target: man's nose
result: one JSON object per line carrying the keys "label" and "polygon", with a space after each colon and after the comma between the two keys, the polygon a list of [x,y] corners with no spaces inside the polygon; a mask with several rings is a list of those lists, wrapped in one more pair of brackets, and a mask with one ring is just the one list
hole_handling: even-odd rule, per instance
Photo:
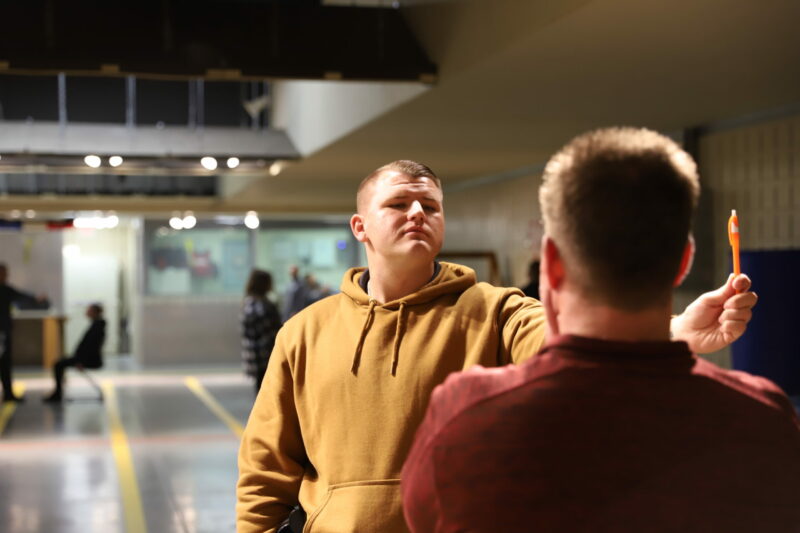
{"label": "man's nose", "polygon": [[408,218],[412,220],[419,221],[424,220],[425,213],[423,207],[419,201],[413,201],[410,206],[408,213]]}

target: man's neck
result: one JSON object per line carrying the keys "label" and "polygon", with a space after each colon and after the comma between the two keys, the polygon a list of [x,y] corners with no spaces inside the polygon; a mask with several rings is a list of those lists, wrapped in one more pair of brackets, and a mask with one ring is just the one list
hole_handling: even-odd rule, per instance
{"label": "man's neck", "polygon": [[582,297],[562,295],[558,322],[559,333],[606,340],[629,342],[669,341],[670,337],[671,302],[639,311],[626,311],[589,301]]}
{"label": "man's neck", "polygon": [[413,293],[430,281],[434,271],[434,262],[430,262],[425,266],[414,268],[391,266],[388,262],[373,260],[368,262],[370,275],[368,285],[370,297],[381,303],[393,301]]}

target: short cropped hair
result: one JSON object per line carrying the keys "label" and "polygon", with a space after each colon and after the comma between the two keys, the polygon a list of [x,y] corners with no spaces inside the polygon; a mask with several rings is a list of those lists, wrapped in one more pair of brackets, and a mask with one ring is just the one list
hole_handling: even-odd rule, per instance
{"label": "short cropped hair", "polygon": [[564,258],[567,274],[584,296],[593,301],[628,311],[636,311],[669,301],[673,283],[678,273],[699,197],[699,182],[695,161],[672,140],[654,131],[631,128],[610,128],[593,131],[576,137],[550,159],[545,169],[539,197],[546,232],[553,240]]}
{"label": "short cropped hair", "polygon": [[262,298],[272,289],[272,277],[270,273],[266,271],[258,269],[253,269],[250,274],[245,291],[246,296],[252,296]]}
{"label": "short cropped hair", "polygon": [[104,310],[102,304],[98,303],[93,303],[89,305],[89,309],[93,310],[96,315],[96,316],[101,317],[103,314]]}
{"label": "short cropped hair", "polygon": [[421,163],[409,160],[398,160],[382,166],[375,170],[362,180],[357,190],[356,200],[358,212],[362,211],[363,192],[366,186],[371,183],[381,175],[384,171],[393,171],[400,172],[414,178],[429,177],[440,190],[442,187],[441,182],[434,172],[427,166]]}

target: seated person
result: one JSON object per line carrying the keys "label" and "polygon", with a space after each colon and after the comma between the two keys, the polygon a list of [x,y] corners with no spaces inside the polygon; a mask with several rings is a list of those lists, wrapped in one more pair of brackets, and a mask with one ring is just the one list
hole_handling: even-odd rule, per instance
{"label": "seated person", "polygon": [[94,369],[102,367],[102,349],[105,338],[106,323],[103,317],[103,307],[96,303],[90,305],[86,311],[86,316],[92,321],[75,350],[73,357],[61,358],[54,366],[55,390],[43,400],[47,402],[61,402],[63,398],[63,382],[65,369],[71,366],[82,368]]}
{"label": "seated person", "polygon": [[[518,366],[490,369],[478,367],[450,377],[435,391],[402,472],[403,513],[412,532],[569,532],[582,531],[603,532],[781,532],[796,531],[800,522],[800,431],[796,414],[783,391],[766,379],[720,368],[692,354],[685,342],[669,340],[672,292],[688,271],[694,244],[689,231],[700,189],[694,161],[672,141],[652,131],[623,128],[594,131],[574,139],[547,164],[540,193],[544,230],[541,253],[541,293],[549,328],[548,343],[539,355]],[[730,279],[724,288],[703,296],[685,311],[696,314],[701,306],[718,306],[728,323],[721,335],[736,336],[748,317],[734,304],[755,294],[734,294],[748,283],[744,276]]]}

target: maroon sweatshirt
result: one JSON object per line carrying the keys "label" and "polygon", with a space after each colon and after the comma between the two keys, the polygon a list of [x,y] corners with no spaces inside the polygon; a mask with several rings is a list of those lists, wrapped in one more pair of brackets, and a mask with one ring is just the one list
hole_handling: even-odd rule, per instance
{"label": "maroon sweatshirt", "polygon": [[800,532],[800,431],[796,414],[784,393],[769,380],[739,372],[727,371],[692,355],[684,342],[622,343],[568,336],[557,337],[540,355],[521,365],[494,369],[477,368],[450,377],[434,391],[427,414],[403,470],[402,488],[406,520],[412,532],[704,532]]}

